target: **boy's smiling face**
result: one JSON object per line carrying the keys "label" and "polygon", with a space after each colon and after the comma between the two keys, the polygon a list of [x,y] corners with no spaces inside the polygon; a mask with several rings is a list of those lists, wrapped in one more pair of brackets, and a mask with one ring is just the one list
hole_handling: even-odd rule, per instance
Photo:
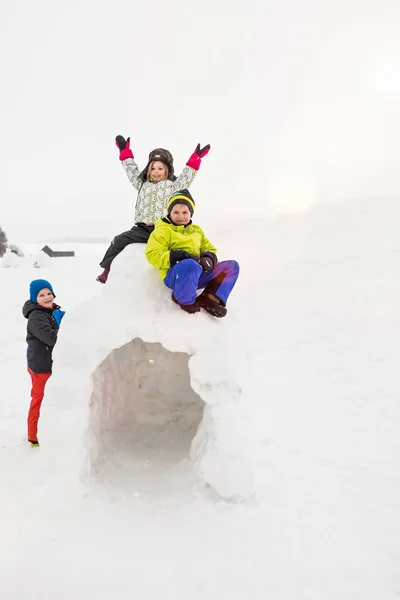
{"label": "boy's smiling face", "polygon": [[53,304],[54,296],[52,292],[47,288],[43,288],[39,293],[36,301],[38,305],[44,308],[51,308]]}
{"label": "boy's smiling face", "polygon": [[191,221],[191,216],[189,208],[184,204],[176,204],[172,209],[170,213],[170,218],[172,222],[176,225],[186,225]]}

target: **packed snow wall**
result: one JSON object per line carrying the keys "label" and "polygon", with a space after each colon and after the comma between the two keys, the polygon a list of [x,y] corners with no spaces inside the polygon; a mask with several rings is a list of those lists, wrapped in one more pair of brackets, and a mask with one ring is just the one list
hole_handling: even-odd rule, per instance
{"label": "packed snow wall", "polygon": [[[106,286],[99,287],[99,295],[68,312],[63,322],[54,356],[54,375],[48,384],[47,410],[43,412],[41,442],[61,448],[65,442],[67,468],[73,477],[78,470],[97,484],[134,491],[139,479],[147,491],[160,488],[160,481],[179,482],[180,475],[187,474],[189,464],[191,475],[196,486],[212,490],[214,494],[232,501],[242,501],[253,494],[254,487],[250,464],[247,457],[245,435],[237,420],[236,411],[246,376],[240,341],[234,318],[216,320],[206,313],[188,315],[171,301],[171,293],[160,280],[156,271],[149,266],[143,254],[143,246],[131,245],[114,261],[112,273]],[[51,407],[64,407],[64,418],[54,426]]]}

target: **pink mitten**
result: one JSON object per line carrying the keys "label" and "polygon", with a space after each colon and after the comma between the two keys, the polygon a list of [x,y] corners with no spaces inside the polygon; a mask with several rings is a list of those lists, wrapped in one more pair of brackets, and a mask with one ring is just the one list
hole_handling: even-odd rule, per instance
{"label": "pink mitten", "polygon": [[130,137],[129,137],[125,140],[124,136],[118,135],[115,140],[116,144],[120,151],[120,155],[119,157],[121,161],[125,160],[128,158],[134,158],[132,151],[130,148]]}
{"label": "pink mitten", "polygon": [[194,152],[190,157],[186,164],[188,166],[192,168],[197,171],[200,167],[201,163],[201,159],[208,153],[210,149],[210,145],[209,144],[202,148],[200,148],[200,144],[198,144]]}

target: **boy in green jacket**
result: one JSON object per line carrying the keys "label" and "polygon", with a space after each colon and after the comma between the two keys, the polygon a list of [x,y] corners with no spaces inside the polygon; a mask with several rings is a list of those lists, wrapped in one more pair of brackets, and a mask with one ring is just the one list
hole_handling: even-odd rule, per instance
{"label": "boy in green jacket", "polygon": [[[166,286],[173,290],[172,300],[187,312],[192,313],[199,312],[201,307],[215,317],[223,317],[227,314],[226,303],[239,275],[239,264],[233,260],[218,262],[216,254],[217,250],[208,240],[200,226],[193,224],[191,219],[193,215],[195,203],[190,193],[185,189],[175,193],[168,202],[168,216],[155,222],[155,228],[146,245],[145,254],[149,262],[160,271],[160,276]],[[195,290],[205,288],[198,297]]]}

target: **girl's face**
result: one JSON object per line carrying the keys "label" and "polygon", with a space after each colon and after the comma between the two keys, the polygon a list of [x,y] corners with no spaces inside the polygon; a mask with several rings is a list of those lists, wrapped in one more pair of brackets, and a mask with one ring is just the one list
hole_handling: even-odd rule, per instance
{"label": "girl's face", "polygon": [[51,308],[53,304],[54,299],[54,295],[53,294],[48,288],[43,288],[39,293],[36,301],[38,305],[44,308]]}
{"label": "girl's face", "polygon": [[171,221],[176,225],[186,225],[190,222],[191,218],[190,210],[186,205],[182,204],[176,204],[172,209],[170,216]]}
{"label": "girl's face", "polygon": [[162,181],[167,180],[168,173],[167,170],[166,165],[160,161],[154,161],[151,166],[150,172],[150,176],[152,180],[157,181]]}

